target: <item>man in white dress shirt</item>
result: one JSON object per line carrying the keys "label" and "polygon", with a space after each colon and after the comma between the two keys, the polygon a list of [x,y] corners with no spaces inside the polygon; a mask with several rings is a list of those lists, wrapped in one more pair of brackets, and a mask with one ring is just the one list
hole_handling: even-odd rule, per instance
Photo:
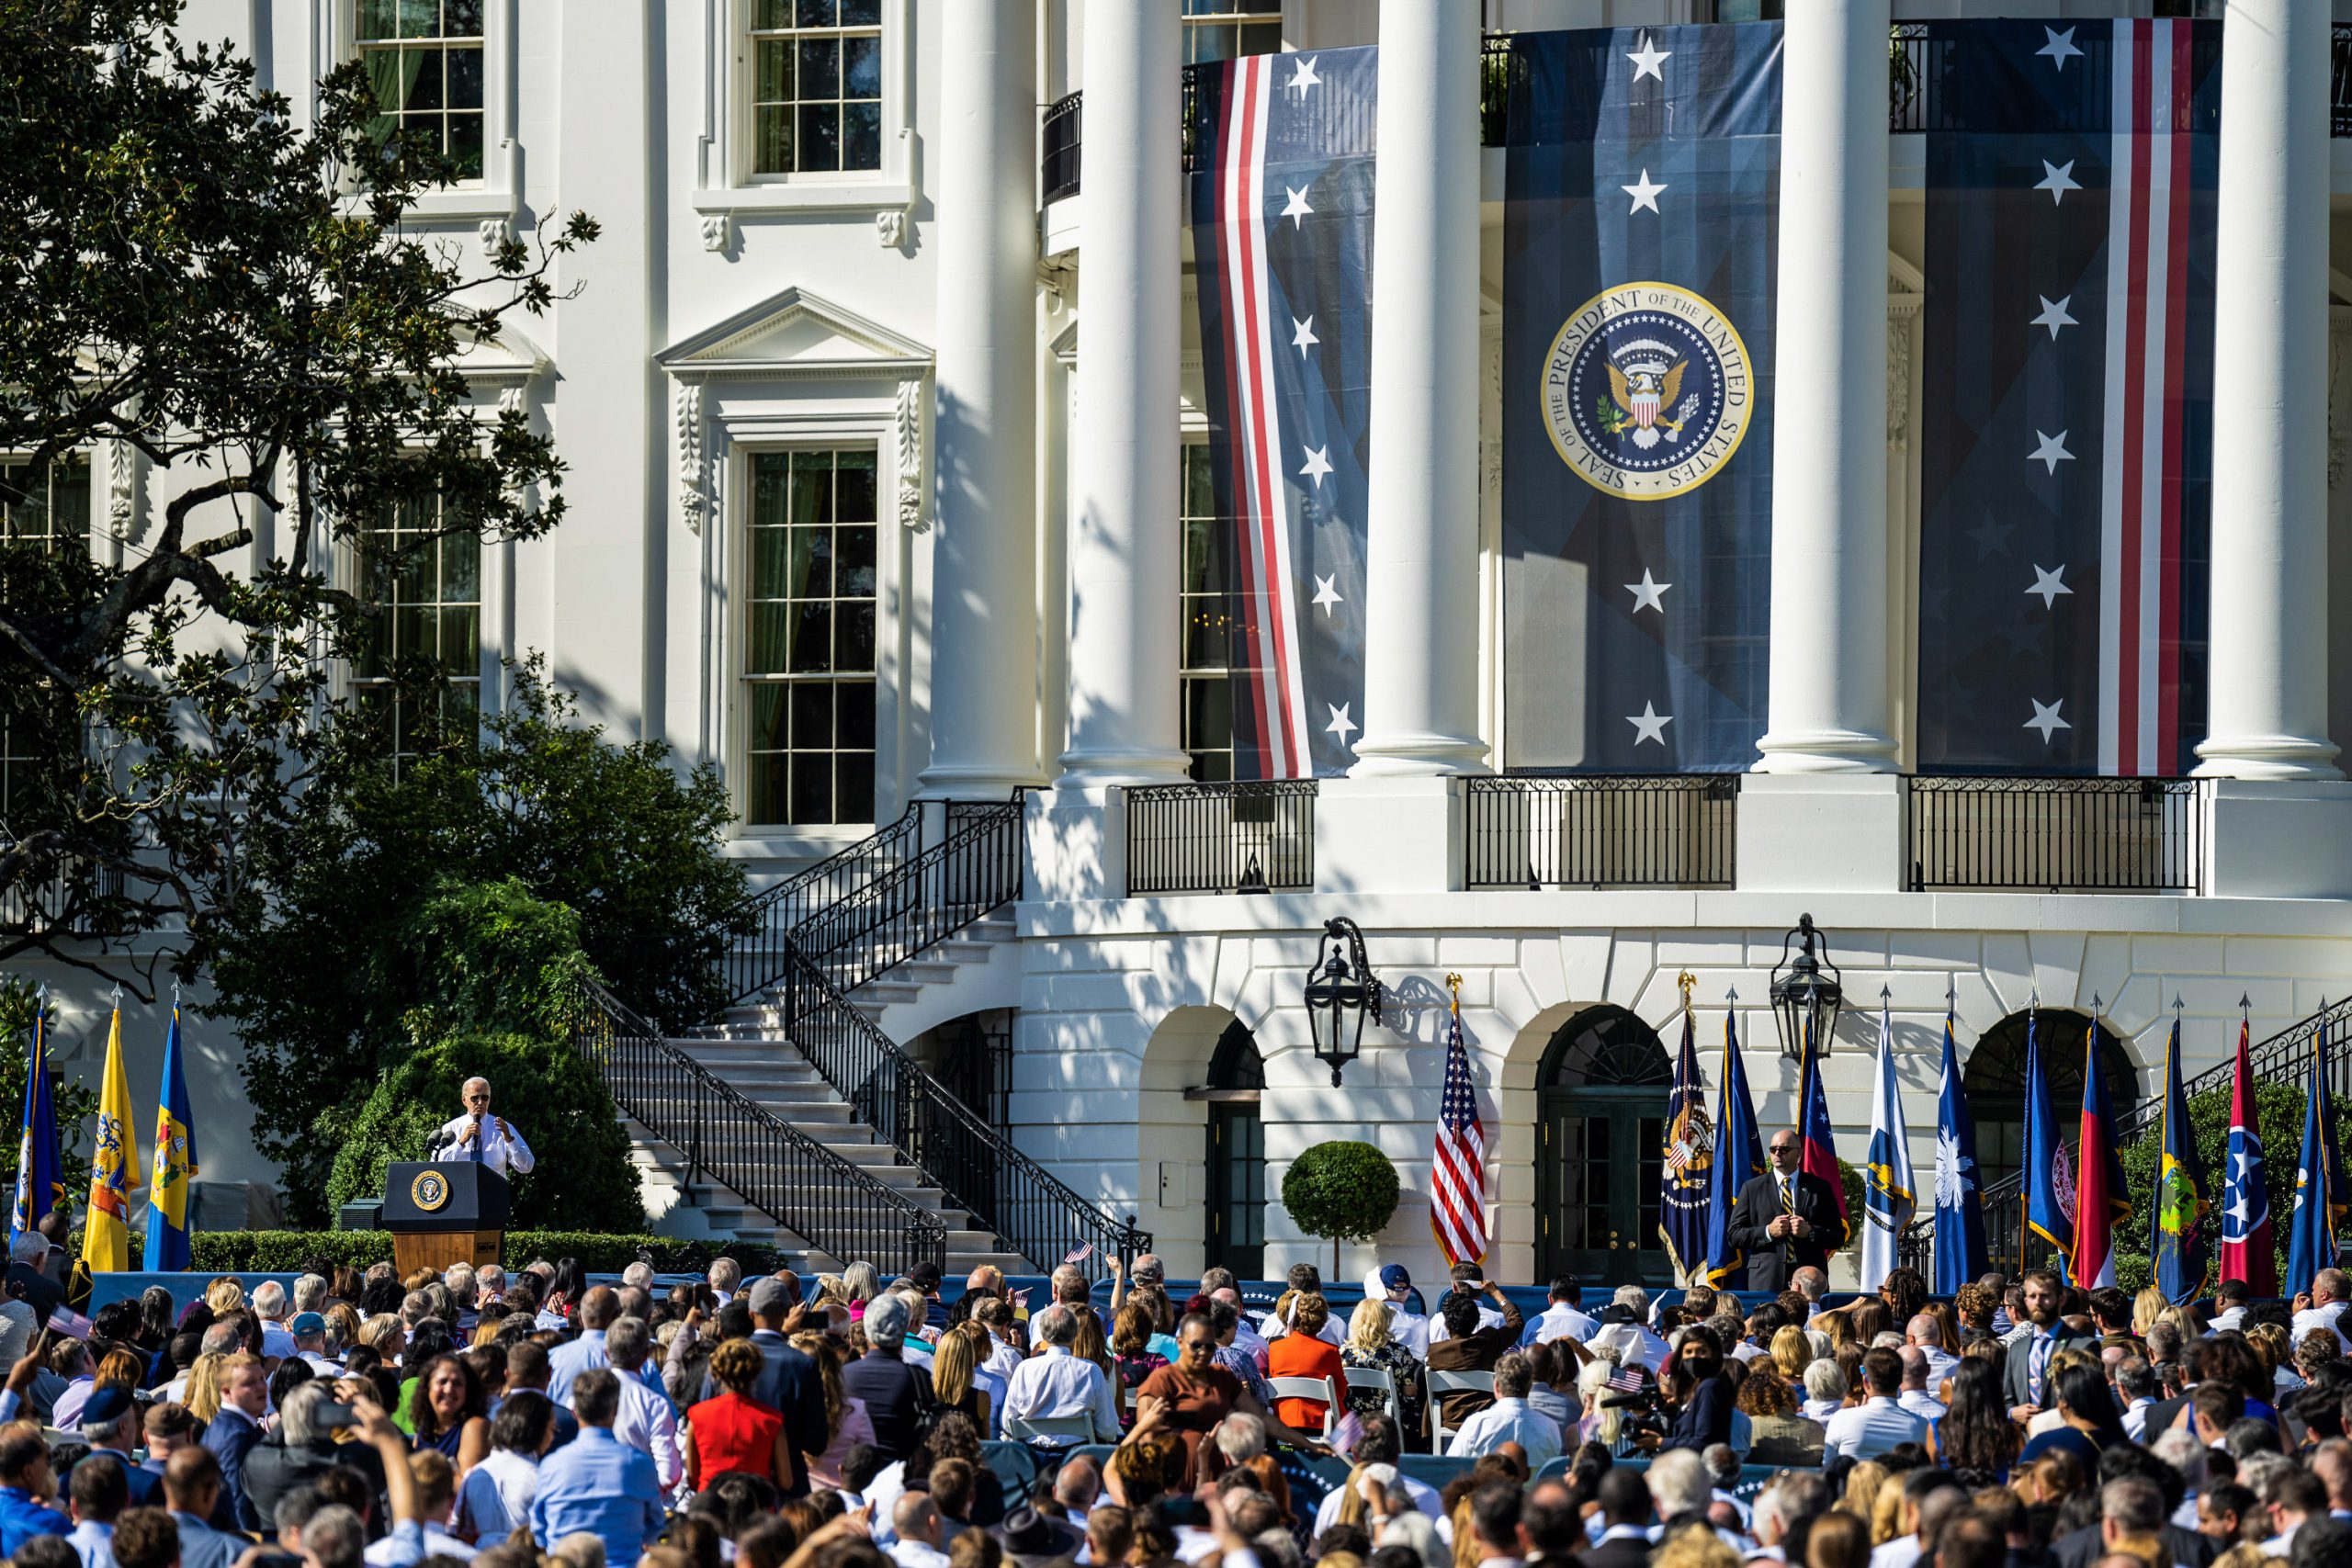
{"label": "man in white dress shirt", "polygon": [[1522,1344],[1547,1343],[1562,1338],[1571,1338],[1581,1342],[1589,1340],[1599,1326],[1595,1320],[1579,1310],[1580,1283],[1575,1275],[1557,1275],[1549,1285],[1547,1308],[1530,1321],[1522,1337]]}
{"label": "man in white dress shirt", "polygon": [[2342,1269],[2328,1268],[2316,1271],[2310,1292],[2297,1298],[2298,1307],[2292,1318],[2292,1337],[2297,1345],[2312,1330],[2324,1327],[2334,1332],[2346,1354],[2352,1354],[2352,1338],[2346,1336],[2343,1319],[2347,1304],[2352,1304],[2352,1280]]}
{"label": "man in white dress shirt", "polygon": [[1828,1418],[1825,1438],[1825,1460],[1843,1455],[1859,1460],[1873,1458],[1906,1442],[1925,1442],[1928,1420],[1902,1407],[1898,1401],[1904,1366],[1896,1351],[1882,1347],[1871,1349],[1863,1358],[1862,1370],[1869,1396],[1861,1406],[1840,1409]]}
{"label": "man in white dress shirt", "polygon": [[1420,1359],[1426,1359],[1430,1332],[1430,1321],[1427,1316],[1413,1313],[1408,1305],[1412,1287],[1408,1270],[1400,1264],[1389,1264],[1372,1271],[1364,1280],[1365,1300],[1385,1301],[1391,1308],[1389,1333],[1391,1339]]}
{"label": "man in white dress shirt", "polygon": [[487,1080],[479,1077],[468,1079],[461,1089],[466,1112],[444,1124],[436,1137],[438,1147],[433,1157],[443,1162],[478,1162],[503,1175],[528,1173],[535,1168],[535,1158],[527,1145],[503,1118],[491,1114],[491,1090]]}
{"label": "man in white dress shirt", "polygon": [[1897,1351],[1903,1364],[1902,1386],[1898,1395],[1898,1403],[1902,1408],[1932,1422],[1940,1419],[1947,1412],[1947,1406],[1937,1396],[1931,1382],[1929,1364],[1924,1352],[1918,1346],[1907,1345]]}
{"label": "man in white dress shirt", "polygon": [[1943,1380],[1952,1375],[1961,1359],[1943,1348],[1940,1323],[1932,1314],[1921,1314],[1911,1318],[1905,1325],[1905,1336],[1906,1344],[1922,1351],[1928,1366],[1928,1381],[1926,1386],[1932,1392],[1939,1388]]}
{"label": "man in white dress shirt", "polygon": [[[1462,1262],[1452,1267],[1451,1277],[1453,1289],[1472,1297],[1478,1307],[1477,1330],[1493,1329],[1504,1321],[1501,1313],[1482,1298],[1486,1283],[1482,1269],[1475,1262]],[[1443,1320],[1442,1300],[1429,1325],[1430,1343],[1441,1342],[1452,1337]]]}
{"label": "man in white dress shirt", "polygon": [[1447,1450],[1450,1455],[1476,1457],[1496,1451],[1506,1442],[1520,1443],[1531,1473],[1561,1453],[1562,1432],[1557,1423],[1527,1404],[1533,1381],[1527,1358],[1514,1352],[1503,1355],[1494,1367],[1494,1403],[1468,1416],[1456,1431]]}
{"label": "man in white dress shirt", "polygon": [[658,1482],[664,1494],[673,1493],[684,1474],[675,1412],[668,1398],[643,1381],[642,1372],[653,1341],[645,1319],[623,1315],[613,1322],[605,1335],[606,1363],[620,1374],[620,1403],[611,1428],[615,1439],[646,1453],[653,1460]]}
{"label": "man in white dress shirt", "polygon": [[2216,1311],[2208,1325],[2208,1335],[2231,1330],[2244,1330],[2245,1315],[2249,1298],[2249,1288],[2244,1280],[2224,1279],[2218,1283],[2214,1293]]}
{"label": "man in white dress shirt", "polygon": [[[1027,1440],[1029,1418],[1090,1418],[1092,1441],[1117,1442],[1120,1433],[1115,1404],[1109,1383],[1098,1365],[1070,1354],[1078,1323],[1069,1308],[1058,1303],[1037,1314],[1031,1323],[1043,1348],[1022,1362],[1009,1380],[1004,1403],[1004,1430],[1017,1440]],[[1040,1446],[1073,1446],[1069,1438],[1054,1436],[1039,1439]]]}

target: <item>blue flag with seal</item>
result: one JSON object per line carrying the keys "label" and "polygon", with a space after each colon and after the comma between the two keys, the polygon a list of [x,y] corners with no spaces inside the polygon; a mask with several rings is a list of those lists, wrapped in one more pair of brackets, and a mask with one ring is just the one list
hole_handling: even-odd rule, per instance
{"label": "blue flag with seal", "polygon": [[1669,1094],[1661,1162],[1659,1234],[1677,1281],[1689,1283],[1704,1262],[1709,1224],[1708,1199],[1713,1161],[1711,1126],[1706,1111],[1686,976],[1681,1043],[1674,1082]]}
{"label": "blue flag with seal", "polygon": [[[2029,1017],[2026,1077],[2026,1117],[2022,1156],[2027,1195],[2025,1222],[2030,1236],[2038,1235],[2058,1250],[2057,1268],[2064,1278],[2073,1253],[2073,1183],[2065,1167],[2065,1147],[2054,1117],[2050,1082],[2038,1041],[2038,1015]],[[2028,1247],[2029,1267],[2038,1266]]]}
{"label": "blue flag with seal", "polygon": [[2320,1030],[2314,1044],[2290,1232],[2289,1265],[2281,1288],[2290,1296],[2312,1290],[2313,1279],[2321,1269],[2337,1266],[2335,1226],[2346,1211],[2352,1193],[2347,1188],[2327,1083],[2328,1043],[2324,1003],[2323,999]]}
{"label": "blue flag with seal", "polygon": [[21,1116],[17,1180],[9,1236],[11,1247],[49,1214],[64,1195],[63,1173],[57,1139],[53,1089],[46,1051],[46,997],[37,1004]]}
{"label": "blue flag with seal", "polygon": [[1728,1239],[1729,1220],[1741,1186],[1765,1169],[1760,1136],[1746,1077],[1736,1027],[1736,1014],[1727,1008],[1716,1106],[1714,1151],[1708,1201],[1705,1281],[1719,1288],[1746,1289],[1747,1270],[1745,1256]]}
{"label": "blue flag with seal", "polygon": [[1740,772],[1751,765],[1765,724],[1769,648],[1772,411],[1782,35],[1778,23],[1521,33],[1509,36],[1501,388],[1506,763],[1595,772]]}
{"label": "blue flag with seal", "polygon": [[1981,1180],[1972,1114],[1962,1088],[1951,1012],[1948,1005],[1943,1032],[1938,1119],[1933,1254],[1933,1294],[1949,1297],[1986,1272],[1989,1265],[1981,1200]]}
{"label": "blue flag with seal", "polygon": [[148,1226],[142,1263],[147,1269],[171,1271],[190,1267],[193,1218],[191,1183],[198,1170],[191,1110],[185,1080],[178,1010],[175,1005],[165,1045],[158,1113],[154,1137]]}
{"label": "blue flag with seal", "polygon": [[2203,1222],[2208,1207],[2206,1179],[2189,1118],[2180,1066],[2180,1024],[2177,1005],[2167,1044],[2158,1169],[2152,1204],[2151,1254],[2155,1285],[2168,1302],[2181,1305],[2204,1293],[2211,1251]]}

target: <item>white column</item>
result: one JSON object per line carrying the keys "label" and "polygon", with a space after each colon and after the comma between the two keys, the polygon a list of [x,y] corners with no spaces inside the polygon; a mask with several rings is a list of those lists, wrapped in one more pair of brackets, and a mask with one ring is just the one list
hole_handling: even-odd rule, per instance
{"label": "white column", "polygon": [[1778,291],[1773,474],[1770,662],[1768,728],[1755,770],[1765,773],[1884,773],[1895,766],[1888,732],[1886,430],[1887,62],[1889,0],[1806,0],[1789,8],[1785,30]]}
{"label": "white column", "polygon": [[1478,358],[1480,134],[1478,122],[1480,8],[1461,0],[1382,0],[1372,347],[1366,625],[1364,731],[1356,745],[1355,776],[1434,775],[1482,771],[1487,746],[1477,733]]}
{"label": "white column", "polygon": [[1175,5],[1120,3],[1088,6],[1082,56],[1084,186],[1078,355],[1082,395],[1075,421],[1075,492],[1068,521],[1069,742],[1059,784],[1077,787],[1178,781],[1187,773],[1179,728],[1181,115],[1180,12]]}
{"label": "white column", "polygon": [[986,796],[1039,782],[1036,689],[1035,408],[1038,351],[1035,333],[1035,111],[1034,0],[958,0],[941,9],[942,58],[956,63],[942,73],[935,224],[937,293],[934,441],[937,529],[932,622],[931,762],[922,774],[922,794]]}
{"label": "white column", "polygon": [[2326,465],[2330,15],[2325,0],[2232,0],[2225,17],[2216,271],[2215,364],[2227,378],[2227,395],[2215,397],[2208,739],[2199,747],[2199,775],[2272,780],[2340,777],[2327,729]]}

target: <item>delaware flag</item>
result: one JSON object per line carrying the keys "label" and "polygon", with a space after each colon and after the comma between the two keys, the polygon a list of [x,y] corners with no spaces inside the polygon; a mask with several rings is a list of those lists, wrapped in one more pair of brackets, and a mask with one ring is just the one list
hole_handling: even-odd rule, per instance
{"label": "delaware flag", "polygon": [[45,1002],[37,1007],[34,1041],[28,1066],[26,1094],[22,1108],[17,1183],[9,1239],[12,1247],[20,1235],[33,1230],[64,1196],[55,1127],[53,1092],[46,1055]]}
{"label": "delaware flag", "polygon": [[1916,1215],[1916,1186],[1893,1059],[1891,1021],[1883,997],[1874,1075],[1872,1123],[1864,1178],[1865,1226],[1861,1241],[1859,1290],[1874,1292],[1896,1264],[1897,1238]]}
{"label": "delaware flag", "polygon": [[1747,1281],[1744,1255],[1729,1244],[1728,1222],[1741,1186],[1765,1169],[1759,1135],[1736,1032],[1736,1015],[1727,1009],[1715,1119],[1716,1134],[1708,1201],[1705,1281],[1720,1288],[1745,1289]]}
{"label": "delaware flag", "polygon": [[1840,1229],[1838,1239],[1829,1244],[1834,1251],[1852,1236],[1852,1217],[1847,1211],[1843,1183],[1834,1147],[1834,1134],[1828,1114],[1812,1025],[1808,1019],[1804,1038],[1800,1092],[1799,1136],[1802,1146],[1801,1173],[1818,1176],[1826,1182],[1837,1201]]}
{"label": "delaware flag", "polygon": [[1711,1127],[1705,1112],[1703,1085],[1695,1047],[1695,1022],[1686,1004],[1679,1059],[1670,1096],[1662,1156],[1659,1233],[1677,1280],[1689,1283],[1704,1262],[1709,1226],[1708,1200],[1713,1166]]}
{"label": "delaware flag", "polygon": [[1961,1084],[1952,1017],[1948,1008],[1943,1036],[1936,1167],[1933,1294],[1948,1297],[1985,1272],[1988,1267],[1973,1121]]}
{"label": "delaware flag", "polygon": [[2106,1081],[2098,1058],[2098,1029],[2095,1023],[2086,1027],[2085,1085],[2081,1111],[2073,1269],[2073,1280],[2087,1290],[2115,1283],[2114,1238],[2116,1226],[2130,1217],[2132,1207],[2121,1166]]}
{"label": "delaware flag", "polygon": [[134,1115],[123,1064],[119,1006],[113,1013],[96,1119],[96,1145],[92,1159],[81,1269],[86,1274],[129,1269],[128,1203],[130,1191],[136,1187]]}
{"label": "delaware flag", "polygon": [[2059,1251],[2062,1274],[2073,1251],[2072,1205],[2058,1191],[2058,1179],[2064,1155],[2052,1105],[2049,1080],[2038,1049],[2038,1018],[2030,1015],[2026,1070],[2026,1121],[2022,1159],[2027,1190],[2026,1226]]}
{"label": "delaware flag", "polygon": [[2327,1047],[2324,1004],[2323,1000],[2320,1032],[2315,1043],[2290,1234],[2288,1270],[2281,1288],[2290,1295],[2311,1290],[2317,1271],[2336,1266],[2337,1250],[2335,1238],[2335,1223],[2346,1213],[2352,1190],[2347,1189],[2341,1152],[2335,1134],[2326,1077]]}
{"label": "delaware flag", "polygon": [[2245,1281],[2251,1296],[2267,1297],[2277,1295],[2277,1265],[2267,1199],[2267,1178],[2250,1060],[2249,1025],[2243,1017],[2234,1066],[2232,1112],[2226,1147],[2219,1278]]}
{"label": "delaware flag", "polygon": [[189,1102],[184,1078],[178,1011],[175,1006],[166,1043],[155,1137],[144,1268],[160,1271],[184,1270],[190,1266],[190,1185],[198,1169]]}
{"label": "delaware flag", "polygon": [[2206,1180],[2189,1122],[2179,1062],[2180,1027],[2177,1013],[2166,1047],[2165,1087],[2161,1128],[2160,1162],[2152,1210],[2151,1252],[2156,1286],[2170,1303],[2185,1303],[2204,1292],[2210,1251],[2202,1222],[2208,1207]]}

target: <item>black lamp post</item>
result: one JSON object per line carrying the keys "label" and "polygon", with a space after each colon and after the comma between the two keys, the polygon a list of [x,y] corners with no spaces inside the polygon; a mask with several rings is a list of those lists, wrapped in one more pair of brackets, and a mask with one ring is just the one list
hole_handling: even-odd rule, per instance
{"label": "black lamp post", "polygon": [[1785,935],[1782,960],[1773,970],[1769,992],[1781,1039],[1785,1057],[1801,1060],[1808,1030],[1819,1054],[1827,1055],[1842,995],[1839,970],[1828,960],[1826,935],[1806,913],[1800,916],[1799,925]]}
{"label": "black lamp post", "polygon": [[1383,986],[1371,971],[1361,931],[1351,919],[1338,916],[1324,922],[1326,950],[1309,971],[1304,992],[1316,1057],[1330,1066],[1332,1086],[1340,1087],[1343,1066],[1358,1057],[1365,1021],[1379,1011]]}

